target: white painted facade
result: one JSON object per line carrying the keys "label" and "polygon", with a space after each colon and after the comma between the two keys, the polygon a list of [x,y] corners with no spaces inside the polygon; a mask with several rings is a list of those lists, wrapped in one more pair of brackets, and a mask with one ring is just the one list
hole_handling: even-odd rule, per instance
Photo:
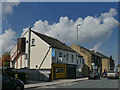
{"label": "white painted facade", "polygon": [[[76,52],[73,52],[59,49],[55,49],[55,60],[53,60],[53,63],[57,63],[60,57],[61,58],[63,58],[62,59],[61,63],[73,64],[78,65],[82,65],[83,63],[82,59],[83,61],[83,59],[79,57],[78,56],[78,61],[77,63],[77,58],[76,54],[77,56]],[[62,55],[62,57],[60,56],[60,52]],[[73,55],[73,56],[72,57],[72,55]],[[73,59],[72,60],[72,58],[73,58]]]}
{"label": "white painted facade", "polygon": [[[36,65],[37,65],[39,69],[39,66],[43,59],[46,53],[49,49],[50,45],[48,44],[32,32],[31,31],[31,41],[32,41],[32,39],[35,39],[35,44],[36,45],[32,46],[32,42],[31,43],[30,50],[30,69],[36,69]],[[25,52],[22,56],[22,68],[28,67],[27,66],[28,61],[27,63],[26,53],[27,55],[28,53],[28,42],[27,44],[28,38],[28,32],[22,37],[26,37],[26,48]],[[51,47],[50,51],[47,56],[42,66],[41,65],[41,69],[50,69],[51,67],[52,58],[51,53],[51,49],[52,49]],[[19,55],[18,60],[18,69],[20,69],[20,58],[21,58]],[[17,45],[11,50],[11,56],[14,54],[12,52],[14,52],[17,46]],[[16,61],[14,67],[17,68],[16,66],[17,62]],[[12,64],[11,65],[12,67]]]}
{"label": "white painted facade", "polygon": [[[62,61],[60,63],[75,64],[79,65],[77,66],[83,65],[83,60],[80,56],[78,59],[78,63],[76,59],[77,58],[76,55],[77,55],[76,52],[69,51],[55,48],[49,47],[51,46],[38,36],[32,32],[31,33],[31,38],[30,53],[30,69],[36,69],[36,65],[38,66],[37,68],[39,68],[40,65],[43,60],[43,59],[48,51],[49,50],[49,52],[44,61],[40,69],[51,69],[51,64],[54,63],[58,62],[59,64],[58,60],[61,58],[62,58]],[[27,44],[28,38],[28,31],[23,37],[27,38],[26,39],[26,48],[25,53],[22,54],[22,68],[28,67],[27,62],[28,64],[26,56],[28,53],[28,42]],[[15,52],[17,48],[17,44],[11,51],[10,53],[11,57],[12,57]],[[21,56],[18,56],[18,69],[20,69]],[[11,67],[14,66],[14,68],[17,68],[17,62],[13,62],[12,64],[11,62]],[[55,59],[52,58],[52,49],[55,49],[55,57],[54,57]],[[34,39],[34,45],[32,45],[32,39]],[[17,61],[12,59],[15,59],[13,58],[12,58],[11,61]],[[50,50],[48,49],[50,48]]]}

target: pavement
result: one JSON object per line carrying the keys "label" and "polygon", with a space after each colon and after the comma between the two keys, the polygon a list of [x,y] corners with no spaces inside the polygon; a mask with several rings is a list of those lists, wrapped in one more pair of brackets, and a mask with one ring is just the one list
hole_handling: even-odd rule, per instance
{"label": "pavement", "polygon": [[76,79],[66,79],[54,80],[50,82],[43,82],[37,81],[33,81],[33,84],[25,84],[24,88],[27,89],[32,88],[43,87],[56,85],[68,83],[77,82],[81,81],[88,80],[88,78],[78,78]]}

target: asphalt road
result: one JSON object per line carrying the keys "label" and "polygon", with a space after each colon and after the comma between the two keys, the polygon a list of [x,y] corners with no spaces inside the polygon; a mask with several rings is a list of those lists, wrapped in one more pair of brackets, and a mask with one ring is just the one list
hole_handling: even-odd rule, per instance
{"label": "asphalt road", "polygon": [[[34,88],[34,90],[40,90],[42,88],[118,88],[118,79],[111,79],[103,78],[99,80],[88,80],[76,82],[69,83],[56,85],[53,86],[41,87]],[[27,90],[29,89],[24,89]]]}

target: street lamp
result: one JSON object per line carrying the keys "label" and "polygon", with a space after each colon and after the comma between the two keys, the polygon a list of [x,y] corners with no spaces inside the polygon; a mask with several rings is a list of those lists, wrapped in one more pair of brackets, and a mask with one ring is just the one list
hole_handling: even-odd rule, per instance
{"label": "street lamp", "polygon": [[78,24],[77,27],[77,62],[78,60],[78,27],[82,24]]}

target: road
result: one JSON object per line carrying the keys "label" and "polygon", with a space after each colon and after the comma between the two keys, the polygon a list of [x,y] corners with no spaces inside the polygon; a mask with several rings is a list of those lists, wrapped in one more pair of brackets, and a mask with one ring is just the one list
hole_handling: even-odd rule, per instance
{"label": "road", "polygon": [[[104,78],[100,79],[102,80],[88,80],[76,82],[69,83],[56,85],[53,86],[41,87],[34,88],[34,90],[40,90],[42,88],[118,88],[118,79],[109,79],[111,80]],[[29,89],[24,89],[27,90]]]}

